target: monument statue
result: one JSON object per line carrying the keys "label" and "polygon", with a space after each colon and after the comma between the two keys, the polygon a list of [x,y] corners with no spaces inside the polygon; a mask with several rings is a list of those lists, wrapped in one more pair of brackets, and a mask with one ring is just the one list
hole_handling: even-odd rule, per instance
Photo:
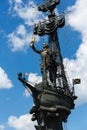
{"label": "monument statue", "polygon": [[41,82],[37,84],[33,87],[26,79],[26,78],[22,76],[22,73],[18,73],[18,79],[21,81],[28,91],[31,90],[34,103],[34,106],[31,108],[30,113],[31,115],[32,113],[32,121],[38,120],[37,121],[37,126],[35,126],[35,129],[38,130],[63,130],[62,122],[67,122],[68,115],[70,114],[72,109],[74,109],[75,103],[74,105],[74,101],[77,97],[75,96],[74,89],[74,84],[73,87],[69,86],[67,77],[66,76],[63,63],[58,37],[57,30],[58,28],[62,28],[65,24],[64,12],[59,17],[55,14],[54,10],[56,7],[60,2],[60,0],[50,0],[38,6],[38,10],[44,12],[48,12],[48,20],[44,20],[43,22],[39,22],[38,24],[34,24],[34,29],[33,33],[36,35],[38,35],[41,37],[45,35],[48,35],[48,43],[43,44],[43,46],[42,50],[37,49],[35,46],[35,37],[32,38],[30,46],[35,52],[41,55],[41,61],[40,66],[42,77],[42,82]]}
{"label": "monument statue", "polygon": [[54,81],[55,81],[56,77],[57,67],[56,60],[55,62],[56,55],[54,51],[53,53],[51,49],[50,49],[48,44],[44,43],[43,45],[43,49],[41,50],[37,50],[34,45],[35,39],[33,36],[30,46],[32,47],[32,48],[36,53],[41,54],[41,62],[40,66],[41,66],[42,80],[45,85],[47,85],[47,70],[49,73],[49,77],[50,81],[54,82],[54,87],[56,85]]}

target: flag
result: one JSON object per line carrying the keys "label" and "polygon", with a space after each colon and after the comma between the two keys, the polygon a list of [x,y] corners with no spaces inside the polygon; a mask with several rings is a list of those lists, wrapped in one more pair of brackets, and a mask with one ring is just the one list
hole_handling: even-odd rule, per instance
{"label": "flag", "polygon": [[81,79],[79,78],[75,79],[73,79],[73,84],[80,84],[81,83]]}

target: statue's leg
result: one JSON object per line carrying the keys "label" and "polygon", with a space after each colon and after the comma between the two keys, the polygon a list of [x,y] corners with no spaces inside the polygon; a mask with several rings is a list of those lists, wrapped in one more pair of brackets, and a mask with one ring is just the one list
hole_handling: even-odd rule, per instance
{"label": "statue's leg", "polygon": [[47,84],[47,76],[46,67],[45,56],[42,61],[41,67],[42,79],[43,82],[46,86]]}
{"label": "statue's leg", "polygon": [[49,78],[53,85],[53,87],[56,87],[56,72],[53,72],[52,68],[50,68],[49,71]]}
{"label": "statue's leg", "polygon": [[47,85],[47,77],[46,70],[43,66],[43,68],[41,68],[42,78],[42,82]]}

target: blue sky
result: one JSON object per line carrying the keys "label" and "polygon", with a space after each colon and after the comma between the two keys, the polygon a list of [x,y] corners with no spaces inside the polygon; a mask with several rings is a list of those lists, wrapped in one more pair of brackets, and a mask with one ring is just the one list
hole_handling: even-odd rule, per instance
{"label": "blue sky", "polygon": [[[33,28],[32,26],[34,22],[36,23],[40,20],[46,16],[40,12],[37,11],[36,6],[44,0],[35,0],[37,1],[31,0],[0,0],[0,130],[34,130],[33,125],[37,122],[31,122],[29,113],[28,113],[33,104],[32,97],[25,90],[23,86],[17,79],[17,72],[24,72],[22,73],[28,72],[29,74],[28,80],[34,83],[41,81],[41,77],[39,65],[40,63],[40,57],[37,53],[36,55],[29,46],[31,39],[33,35]],[[59,40],[64,61],[65,69],[70,80],[77,77],[81,78],[81,84],[76,86],[75,88],[78,98],[76,101],[76,109],[72,111],[72,112],[68,119],[68,123],[64,124],[64,128],[70,130],[83,130],[87,129],[87,88],[86,84],[87,78],[87,42],[86,44],[87,38],[87,0],[71,0],[73,1],[67,0],[60,0],[60,5],[58,5],[56,10],[57,14],[71,9],[71,13],[66,14],[66,24],[63,28],[58,30],[59,36]],[[41,37],[36,36],[36,46],[41,49],[41,46],[44,41],[47,42],[47,37]]]}

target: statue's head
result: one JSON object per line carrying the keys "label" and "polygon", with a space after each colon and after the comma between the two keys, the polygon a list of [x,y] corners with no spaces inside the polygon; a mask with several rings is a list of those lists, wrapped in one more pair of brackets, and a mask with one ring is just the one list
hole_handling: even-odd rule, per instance
{"label": "statue's head", "polygon": [[43,48],[48,48],[50,46],[48,44],[44,43],[43,44]]}

